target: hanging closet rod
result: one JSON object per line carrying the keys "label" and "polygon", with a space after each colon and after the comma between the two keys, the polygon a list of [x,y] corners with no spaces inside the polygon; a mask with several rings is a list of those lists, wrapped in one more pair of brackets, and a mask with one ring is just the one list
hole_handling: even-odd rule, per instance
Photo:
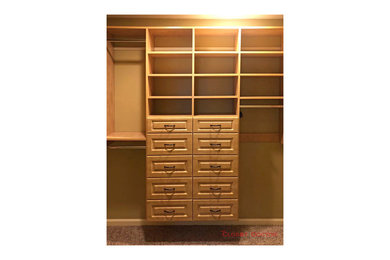
{"label": "hanging closet rod", "polygon": [[141,39],[123,39],[125,40],[119,39],[107,39],[107,41],[112,42],[132,42],[145,43],[146,41],[147,40]]}
{"label": "hanging closet rod", "polygon": [[129,150],[139,150],[146,149],[146,146],[108,146],[108,149],[121,149],[126,150],[124,149]]}
{"label": "hanging closet rod", "polygon": [[240,108],[283,108],[283,105],[240,105]]}

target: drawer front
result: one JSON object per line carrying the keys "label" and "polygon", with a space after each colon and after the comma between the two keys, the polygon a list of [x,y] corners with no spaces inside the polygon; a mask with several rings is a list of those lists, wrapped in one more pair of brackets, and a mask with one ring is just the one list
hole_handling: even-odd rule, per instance
{"label": "drawer front", "polygon": [[192,119],[193,118],[189,117],[187,118],[173,119],[159,118],[147,119],[147,132],[152,133],[169,133],[188,132],[192,132]]}
{"label": "drawer front", "polygon": [[147,220],[150,221],[188,221],[192,220],[192,200],[172,200],[168,201],[162,200],[154,200],[152,201],[147,201],[146,210]]}
{"label": "drawer front", "polygon": [[146,173],[146,177],[192,177],[192,156],[181,155],[183,156],[147,156]]}
{"label": "drawer front", "polygon": [[227,133],[238,132],[239,126],[239,122],[238,118],[220,118],[216,118],[198,119],[194,119],[194,132],[204,132],[223,133]]}
{"label": "drawer front", "polygon": [[212,177],[221,176],[238,176],[238,155],[195,155],[193,158],[193,162],[194,176],[208,176]]}
{"label": "drawer front", "polygon": [[192,148],[192,134],[147,134],[147,155],[168,155],[187,154],[191,154]]}
{"label": "drawer front", "polygon": [[184,199],[190,199],[192,192],[192,178],[147,178],[146,183],[147,183],[146,192],[146,199],[161,199],[165,200]]}
{"label": "drawer front", "polygon": [[194,148],[193,153],[196,154],[238,154],[238,133],[231,133],[233,134],[225,133],[218,134],[212,133],[194,133]]}
{"label": "drawer front", "polygon": [[238,199],[223,199],[219,200],[193,200],[193,220],[222,220],[238,220]]}
{"label": "drawer front", "polygon": [[238,198],[238,177],[193,177],[193,198],[200,198],[211,199],[234,198]]}

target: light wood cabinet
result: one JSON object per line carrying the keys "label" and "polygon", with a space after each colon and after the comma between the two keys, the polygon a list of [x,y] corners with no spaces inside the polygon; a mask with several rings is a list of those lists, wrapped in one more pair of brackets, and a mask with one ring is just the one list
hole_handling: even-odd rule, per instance
{"label": "light wood cabinet", "polygon": [[147,156],[146,171],[146,177],[150,178],[157,177],[155,178],[164,177],[192,177],[192,155],[185,155],[183,156]]}
{"label": "light wood cabinet", "polygon": [[214,221],[223,220],[238,220],[238,199],[204,200],[199,200],[195,199],[193,202],[193,220],[200,221],[205,221],[216,220]]}
{"label": "light wood cabinet", "polygon": [[[230,28],[216,27],[154,27],[120,28],[113,26],[108,33],[109,37],[118,40],[109,45],[107,72],[108,76],[107,105],[108,131],[107,141],[146,141],[146,203],[147,221],[169,221],[238,220],[239,172],[239,142],[283,142],[283,26],[238,26]],[[115,83],[114,67],[116,62],[120,64],[134,61],[128,58],[130,51],[123,50],[123,46],[141,47],[139,41],[145,41],[145,50],[142,56],[135,59],[144,63],[146,78],[142,93],[138,93],[130,102],[121,98],[121,89],[115,94],[115,84],[131,85],[128,80]],[[136,123],[130,124],[128,115],[120,111],[123,106],[133,118],[137,118]],[[122,53],[115,58],[113,48],[119,47]],[[126,43],[129,37],[135,39],[137,43]],[[133,104],[145,102],[135,110]],[[119,67],[117,72],[127,75],[127,71],[121,71]],[[121,114],[123,119],[124,123],[120,122]],[[123,131],[125,125],[129,131]],[[240,119],[240,112],[244,115]]]}
{"label": "light wood cabinet", "polygon": [[238,177],[193,177],[193,198],[215,199],[232,198],[238,198]]}
{"label": "light wood cabinet", "polygon": [[188,221],[192,220],[192,200],[148,200],[146,203],[146,215],[148,220],[153,221],[164,221],[168,222],[175,221]]}
{"label": "light wood cabinet", "polygon": [[178,134],[147,134],[147,155],[169,155],[188,154],[192,154],[192,134]]}
{"label": "light wood cabinet", "polygon": [[239,145],[238,140],[239,136],[238,133],[231,133],[233,134],[223,133],[219,134],[213,133],[194,133],[194,137],[193,152],[195,154],[238,154],[238,147]]}
{"label": "light wood cabinet", "polygon": [[238,155],[193,155],[193,177],[213,177],[226,176],[224,177],[238,176]]}
{"label": "light wood cabinet", "polygon": [[176,118],[169,119],[165,117],[160,117],[162,118],[156,117],[158,118],[151,118],[147,119],[147,132],[152,133],[175,133],[192,132],[192,118],[190,117]]}
{"label": "light wood cabinet", "polygon": [[210,133],[208,132],[217,133],[226,133],[237,132],[239,131],[238,126],[239,126],[238,122],[238,118],[224,118],[213,117],[211,118],[206,118],[200,119],[198,118],[194,119],[194,132],[201,132],[199,133],[205,132]]}
{"label": "light wood cabinet", "polygon": [[146,182],[147,183],[146,192],[146,198],[149,199],[160,199],[158,200],[164,199],[168,200],[177,199],[187,199],[191,198],[192,188],[192,178],[148,178]]}

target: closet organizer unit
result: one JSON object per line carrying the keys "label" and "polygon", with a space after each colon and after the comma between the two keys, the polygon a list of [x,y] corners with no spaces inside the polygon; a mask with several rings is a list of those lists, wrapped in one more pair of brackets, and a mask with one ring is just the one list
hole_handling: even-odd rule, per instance
{"label": "closet organizer unit", "polygon": [[[170,28],[150,27],[145,29],[146,96],[145,114],[146,120],[146,218],[150,221],[173,221],[238,220],[239,174],[239,136],[242,142],[282,142],[283,75],[283,27],[208,28],[196,27]],[[124,29],[128,32],[135,29]]]}

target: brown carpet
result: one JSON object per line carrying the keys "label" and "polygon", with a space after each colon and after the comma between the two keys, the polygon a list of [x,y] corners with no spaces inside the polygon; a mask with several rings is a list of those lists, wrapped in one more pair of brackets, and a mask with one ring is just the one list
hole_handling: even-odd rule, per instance
{"label": "brown carpet", "polygon": [[190,226],[111,226],[107,227],[107,245],[283,245],[283,225],[255,226],[222,226],[196,225]]}

